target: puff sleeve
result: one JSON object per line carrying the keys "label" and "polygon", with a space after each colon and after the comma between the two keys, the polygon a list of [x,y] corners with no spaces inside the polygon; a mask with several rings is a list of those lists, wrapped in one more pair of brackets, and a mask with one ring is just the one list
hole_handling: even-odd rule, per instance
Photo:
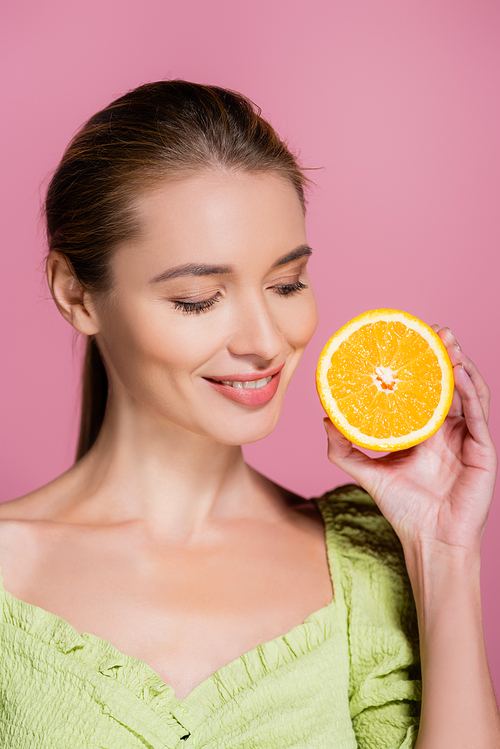
{"label": "puff sleeve", "polygon": [[372,498],[357,485],[346,485],[335,490],[330,495],[333,528],[335,533],[342,593],[345,602],[350,665],[349,692],[350,714],[359,749],[412,749],[416,740],[420,713],[421,681],[416,610],[400,542],[391,526],[383,516]]}

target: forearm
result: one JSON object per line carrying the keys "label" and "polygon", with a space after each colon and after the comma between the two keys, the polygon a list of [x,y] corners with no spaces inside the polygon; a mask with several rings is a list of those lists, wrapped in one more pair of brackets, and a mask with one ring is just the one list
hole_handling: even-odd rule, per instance
{"label": "forearm", "polygon": [[446,747],[458,749],[500,749],[500,718],[487,661],[482,623],[480,589],[480,554],[451,549],[434,544],[420,544],[404,546],[407,567],[417,607],[422,665],[423,692],[421,722],[415,749],[439,749]]}

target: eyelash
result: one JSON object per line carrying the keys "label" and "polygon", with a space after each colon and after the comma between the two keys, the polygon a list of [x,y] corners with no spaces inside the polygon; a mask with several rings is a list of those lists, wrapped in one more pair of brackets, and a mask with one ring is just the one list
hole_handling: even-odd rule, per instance
{"label": "eyelash", "polygon": [[307,285],[299,281],[293,284],[277,286],[274,287],[276,293],[286,296],[303,290],[307,288]]}
{"label": "eyelash", "polygon": [[198,302],[191,302],[175,301],[174,308],[181,310],[186,313],[193,313],[198,314],[203,312],[207,310],[220,300],[220,297],[215,296],[207,300],[202,301]]}
{"label": "eyelash", "polygon": [[[182,311],[188,314],[199,314],[206,311],[221,300],[221,296],[213,296],[212,298],[198,302],[186,302],[178,300],[174,302],[174,308]],[[283,296],[287,296],[303,290],[307,288],[307,285],[299,281],[293,284],[282,285],[273,287],[276,293]]]}

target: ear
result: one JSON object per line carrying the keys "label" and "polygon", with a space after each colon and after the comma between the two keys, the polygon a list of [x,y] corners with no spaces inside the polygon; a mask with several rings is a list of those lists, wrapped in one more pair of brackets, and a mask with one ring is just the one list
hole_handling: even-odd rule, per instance
{"label": "ear", "polygon": [[92,308],[89,295],[83,288],[77,279],[71,266],[67,259],[62,253],[52,250],[49,254],[46,264],[47,280],[53,298],[60,313],[76,330],[86,335],[93,335],[99,332],[96,315]]}

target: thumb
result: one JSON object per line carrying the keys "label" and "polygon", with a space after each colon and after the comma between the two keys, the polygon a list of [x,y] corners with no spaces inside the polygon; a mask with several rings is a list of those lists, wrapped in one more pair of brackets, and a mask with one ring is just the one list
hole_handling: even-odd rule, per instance
{"label": "thumb", "polygon": [[323,420],[328,439],[328,459],[335,465],[343,470],[359,483],[363,488],[370,484],[369,479],[370,475],[373,471],[373,466],[374,460],[355,448],[351,442],[341,433],[327,416]]}

